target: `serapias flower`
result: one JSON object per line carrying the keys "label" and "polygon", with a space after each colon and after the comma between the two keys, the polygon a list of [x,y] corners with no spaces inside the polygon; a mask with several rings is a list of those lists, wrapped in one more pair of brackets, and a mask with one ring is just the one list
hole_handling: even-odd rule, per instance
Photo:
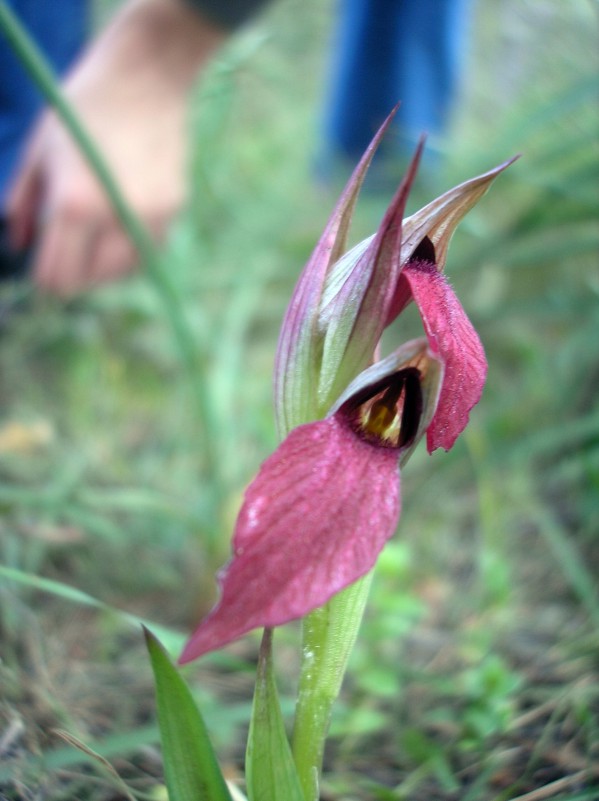
{"label": "serapias flower", "polygon": [[[407,196],[418,166],[421,145],[375,236],[346,251],[347,230],[363,178],[389,119],[379,132],[350,179],[295,290],[282,327],[275,369],[275,409],[283,442],[263,464],[247,490],[234,532],[232,559],[219,577],[221,599],[188,641],[179,662],[183,663],[223,646],[255,628],[277,626],[306,615],[371,570],[386,541],[394,534],[400,515],[400,469],[426,431],[428,450],[451,447],[467,423],[470,411],[480,398],[488,367],[482,345],[443,272],[449,240],[457,224],[509,162],[450,191],[402,222]],[[426,336],[406,343],[384,359],[377,358],[382,332],[413,299],[418,308]]]}

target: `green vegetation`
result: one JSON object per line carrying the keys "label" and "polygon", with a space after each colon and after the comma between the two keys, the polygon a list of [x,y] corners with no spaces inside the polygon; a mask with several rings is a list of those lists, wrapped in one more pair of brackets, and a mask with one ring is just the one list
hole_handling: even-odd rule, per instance
{"label": "green vegetation", "polygon": [[[21,286],[0,289],[0,796],[16,801],[164,799],[150,669],[138,620],[143,619],[173,652],[214,598],[214,572],[228,555],[228,540],[243,488],[275,443],[269,383],[278,329],[291,289],[329,213],[338,188],[318,186],[313,173],[332,11],[331,4],[282,2],[227,48],[198,88],[194,104],[190,203],[173,228],[163,256],[181,298],[206,373],[212,428],[203,431],[193,389],[158,294],[144,275],[63,305]],[[403,477],[403,512],[398,536],[383,554],[326,753],[325,801],[498,801],[548,799],[592,801],[599,785],[599,600],[596,577],[599,561],[599,382],[598,157],[594,2],[548,0],[478,2],[469,68],[444,167],[416,188],[422,201],[514,154],[523,153],[461,227],[450,249],[448,272],[486,347],[490,367],[488,387],[465,435],[450,454],[416,453]],[[240,777],[259,638],[251,637],[186,669],[228,778]],[[276,632],[275,661],[284,701],[295,688],[297,629]],[[355,239],[372,231],[389,197],[364,196],[357,211]],[[219,459],[218,478],[206,467],[206,436]]]}

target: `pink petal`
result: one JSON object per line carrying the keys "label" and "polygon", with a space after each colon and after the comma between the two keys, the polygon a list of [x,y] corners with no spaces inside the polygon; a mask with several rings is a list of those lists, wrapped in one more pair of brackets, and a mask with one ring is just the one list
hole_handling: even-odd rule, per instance
{"label": "pink petal", "polygon": [[263,464],[258,475],[246,491],[245,500],[238,518],[233,544],[234,557],[219,578],[221,600],[190,638],[179,661],[183,663],[224,645],[257,627],[273,627],[304,616],[371,569],[385,543],[394,533],[399,516],[399,473],[396,450],[369,445],[351,431],[341,414],[296,428]]}
{"label": "pink petal", "polygon": [[470,411],[480,399],[486,376],[487,364],[482,343],[444,275],[438,272],[435,265],[427,262],[412,262],[405,267],[400,277],[400,282],[407,282],[403,289],[410,291],[419,309],[432,353],[440,355],[445,367],[438,405],[430,425],[427,430],[427,448],[429,453],[439,447],[449,450],[468,423]]}

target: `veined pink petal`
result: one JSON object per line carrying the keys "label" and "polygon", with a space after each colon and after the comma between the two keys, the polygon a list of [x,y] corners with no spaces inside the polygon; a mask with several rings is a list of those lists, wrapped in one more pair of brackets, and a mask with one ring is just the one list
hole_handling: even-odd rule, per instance
{"label": "veined pink petal", "polygon": [[385,543],[395,531],[400,509],[398,455],[397,450],[369,445],[350,429],[342,414],[296,428],[263,464],[257,476],[247,490],[233,540],[233,558],[219,578],[221,600],[190,638],[179,661],[184,663],[234,640],[256,627],[273,627],[304,616],[371,569]]}
{"label": "veined pink petal", "polygon": [[400,283],[405,282],[403,291],[411,293],[419,309],[432,353],[439,355],[444,364],[444,373],[437,408],[427,431],[427,448],[429,453],[439,447],[449,450],[467,424],[470,411],[480,399],[487,372],[487,364],[482,343],[447,280],[434,264],[427,262],[411,262],[404,269],[400,277]]}

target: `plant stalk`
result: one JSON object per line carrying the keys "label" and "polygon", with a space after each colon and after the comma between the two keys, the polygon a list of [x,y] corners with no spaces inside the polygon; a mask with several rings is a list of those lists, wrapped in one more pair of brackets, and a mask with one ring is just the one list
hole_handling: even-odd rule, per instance
{"label": "plant stalk", "polygon": [[298,698],[296,708],[292,745],[293,754],[299,778],[306,801],[319,801],[319,779],[322,766],[325,742],[329,727],[333,704],[338,696],[351,651],[355,643],[372,581],[372,571],[334,597],[324,606],[307,615],[303,622],[303,636]]}

